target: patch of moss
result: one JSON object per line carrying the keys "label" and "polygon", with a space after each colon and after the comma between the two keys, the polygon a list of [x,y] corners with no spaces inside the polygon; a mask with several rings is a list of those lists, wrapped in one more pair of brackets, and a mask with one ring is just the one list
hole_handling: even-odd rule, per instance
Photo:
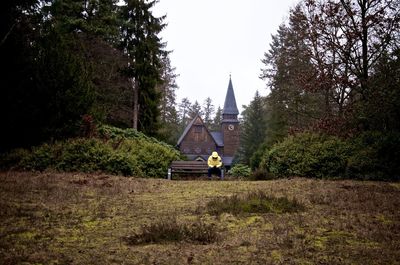
{"label": "patch of moss", "polygon": [[295,212],[302,211],[306,208],[296,200],[294,199],[291,200],[285,197],[276,197],[268,195],[261,191],[252,192],[242,196],[235,195],[228,197],[216,198],[207,203],[207,208],[209,213],[217,215],[223,213],[229,213],[237,215],[247,213],[245,214],[254,213],[275,213],[279,214],[284,213],[290,213]]}
{"label": "patch of moss", "polygon": [[329,239],[325,236],[317,236],[315,237],[314,237],[312,242],[314,247],[320,250],[325,250],[328,240]]}
{"label": "patch of moss", "polygon": [[103,223],[103,221],[95,220],[85,220],[83,223],[83,227],[87,229],[94,230],[92,229],[96,229],[100,226],[99,225]]}
{"label": "patch of moss", "polygon": [[308,237],[311,241],[314,247],[320,250],[324,250],[330,247],[338,245],[347,245],[349,240],[353,238],[353,235],[349,233],[344,231],[334,230],[329,231],[324,229],[319,229],[319,231],[318,235],[312,237]]}
{"label": "patch of moss", "polygon": [[276,263],[281,263],[283,261],[283,257],[281,252],[277,250],[273,250],[272,252],[271,250],[271,257],[275,264]]}
{"label": "patch of moss", "polygon": [[246,217],[245,224],[251,226],[249,225],[260,224],[264,223],[264,219],[260,216],[251,216],[247,218]]}
{"label": "patch of moss", "polygon": [[38,234],[35,232],[31,231],[27,231],[25,232],[24,232],[16,234],[17,237],[22,240],[33,240]]}
{"label": "patch of moss", "polygon": [[397,183],[390,183],[390,185],[398,189],[400,189],[400,182],[395,182]]}
{"label": "patch of moss", "polygon": [[393,221],[389,219],[385,216],[381,214],[382,215],[379,215],[375,216],[376,220],[377,220],[383,224],[385,225],[389,225],[393,223]]}
{"label": "patch of moss", "polygon": [[351,246],[356,248],[365,249],[381,249],[382,245],[380,243],[373,241],[365,239],[350,239],[346,242]]}

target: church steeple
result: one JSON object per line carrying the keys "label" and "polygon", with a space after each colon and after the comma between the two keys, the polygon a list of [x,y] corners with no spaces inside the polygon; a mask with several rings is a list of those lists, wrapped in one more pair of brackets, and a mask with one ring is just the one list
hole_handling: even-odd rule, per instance
{"label": "church steeple", "polygon": [[227,164],[230,164],[239,146],[240,133],[238,116],[239,112],[237,106],[231,78],[230,76],[228,88],[222,113],[221,130],[222,130],[224,146],[224,152],[223,154],[226,160],[227,159],[231,161]]}
{"label": "church steeple", "polygon": [[224,107],[222,111],[223,120],[226,119],[232,120],[233,119],[237,119],[237,116],[239,113],[237,106],[234,92],[232,83],[231,76],[230,77],[228,87],[224,104]]}

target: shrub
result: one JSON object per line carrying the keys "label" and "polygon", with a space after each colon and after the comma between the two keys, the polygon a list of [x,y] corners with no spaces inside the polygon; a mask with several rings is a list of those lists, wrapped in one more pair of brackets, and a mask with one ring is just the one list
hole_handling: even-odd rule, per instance
{"label": "shrub", "polygon": [[53,166],[54,164],[53,154],[51,145],[47,144],[44,144],[38,147],[34,147],[32,151],[22,158],[19,164],[23,169],[30,170],[35,170],[42,171]]}
{"label": "shrub", "polygon": [[302,211],[305,209],[303,205],[298,202],[295,199],[291,200],[285,197],[278,197],[269,196],[265,193],[261,191],[255,191],[247,194],[243,196],[234,195],[229,197],[221,198],[217,198],[212,200],[207,204],[206,208],[210,214],[218,215],[224,213],[230,213],[236,215],[246,213],[281,213]]}
{"label": "shrub", "polygon": [[250,168],[246,165],[240,164],[236,164],[229,170],[229,174],[234,177],[249,177],[249,176],[251,172]]}
{"label": "shrub", "polygon": [[269,172],[278,176],[297,176],[323,178],[324,177],[341,177],[345,175],[347,163],[351,150],[346,142],[336,137],[309,133],[303,133],[295,136],[291,136],[287,138],[282,142],[274,145],[266,154],[263,161],[263,168],[267,169]]}
{"label": "shrub", "polygon": [[345,141],[336,137],[318,134],[304,133],[286,138],[283,142],[276,144],[269,150],[264,155],[261,165],[265,169],[270,173],[277,176],[297,176],[323,178],[335,178],[342,177],[359,179],[378,180],[400,180],[400,133],[393,133],[374,132],[370,131],[362,134],[354,138]]}
{"label": "shrub", "polygon": [[126,237],[125,240],[128,244],[133,245],[152,243],[160,243],[174,241],[189,241],[189,242],[206,244],[216,242],[219,238],[218,232],[215,226],[211,224],[207,224],[199,219],[195,222],[191,223],[185,223],[179,222],[174,218],[170,217],[149,225],[142,226],[140,232],[131,236]]}
{"label": "shrub", "polygon": [[107,160],[103,165],[103,170],[112,174],[128,176],[136,176],[140,177],[144,176],[144,175],[139,166],[137,160],[135,156],[124,153],[113,152],[110,156],[109,156]]}
{"label": "shrub", "polygon": [[24,159],[29,153],[29,151],[25,149],[19,148],[10,151],[6,153],[0,154],[0,170],[6,170],[11,168],[19,164],[23,158]]}
{"label": "shrub", "polygon": [[100,138],[109,139],[117,139],[121,138],[133,140],[142,140],[146,142],[152,143],[163,146],[170,149],[175,149],[170,145],[164,142],[160,141],[153,137],[150,137],[134,129],[130,128],[126,128],[124,129],[111,126],[107,125],[102,125],[98,130],[99,136]]}
{"label": "shrub", "polygon": [[253,170],[255,170],[260,167],[260,164],[262,161],[263,156],[267,148],[266,144],[264,143],[254,152],[250,159],[250,168]]}
{"label": "shrub", "polygon": [[21,158],[14,158],[10,155],[6,157],[10,160],[16,161],[21,168],[29,170],[38,170],[53,169],[61,171],[75,171],[92,172],[101,171],[113,174],[121,174],[127,176],[154,177],[164,177],[171,161],[180,159],[180,153],[169,145],[165,144],[161,144],[156,140],[138,133],[138,137],[129,136],[129,138],[119,135],[103,140],[95,138],[82,138],[70,139],[50,144],[44,144],[38,147],[33,148],[31,152],[27,152],[21,155]]}
{"label": "shrub", "polygon": [[250,180],[256,180],[254,181],[263,180],[270,180],[275,179],[275,176],[271,174],[264,169],[263,168],[259,168],[253,171],[252,172],[249,177]]}
{"label": "shrub", "polygon": [[100,171],[104,169],[104,164],[112,154],[112,150],[109,145],[103,143],[97,139],[87,139],[80,138],[68,140],[54,145],[53,151],[58,150],[58,154],[54,156],[55,163],[54,168],[61,171],[76,171],[91,172]]}
{"label": "shrub", "polygon": [[391,133],[371,132],[373,131],[364,133],[352,140],[353,150],[354,150],[348,160],[347,177],[351,178],[377,180],[385,180],[389,179],[396,180],[400,179],[400,133]]}

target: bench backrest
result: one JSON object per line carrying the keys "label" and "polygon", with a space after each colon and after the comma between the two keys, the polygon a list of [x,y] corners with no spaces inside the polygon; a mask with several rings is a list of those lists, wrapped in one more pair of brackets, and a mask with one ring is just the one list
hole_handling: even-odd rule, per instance
{"label": "bench backrest", "polygon": [[208,167],[207,162],[203,161],[173,161],[170,166],[173,170],[175,168],[184,169],[207,169]]}

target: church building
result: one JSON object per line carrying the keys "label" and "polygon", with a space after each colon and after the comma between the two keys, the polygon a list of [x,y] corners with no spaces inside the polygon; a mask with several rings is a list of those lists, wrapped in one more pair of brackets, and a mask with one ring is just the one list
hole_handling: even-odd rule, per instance
{"label": "church building", "polygon": [[238,116],[239,112],[237,106],[231,78],[230,77],[223,110],[222,111],[222,118],[219,131],[210,131],[204,123],[202,119],[199,115],[195,116],[185,129],[178,141],[177,146],[182,153],[190,160],[202,160],[206,161],[213,151],[217,151],[221,157],[224,165],[229,168],[231,166],[233,158],[239,146],[239,142],[240,132]]}

